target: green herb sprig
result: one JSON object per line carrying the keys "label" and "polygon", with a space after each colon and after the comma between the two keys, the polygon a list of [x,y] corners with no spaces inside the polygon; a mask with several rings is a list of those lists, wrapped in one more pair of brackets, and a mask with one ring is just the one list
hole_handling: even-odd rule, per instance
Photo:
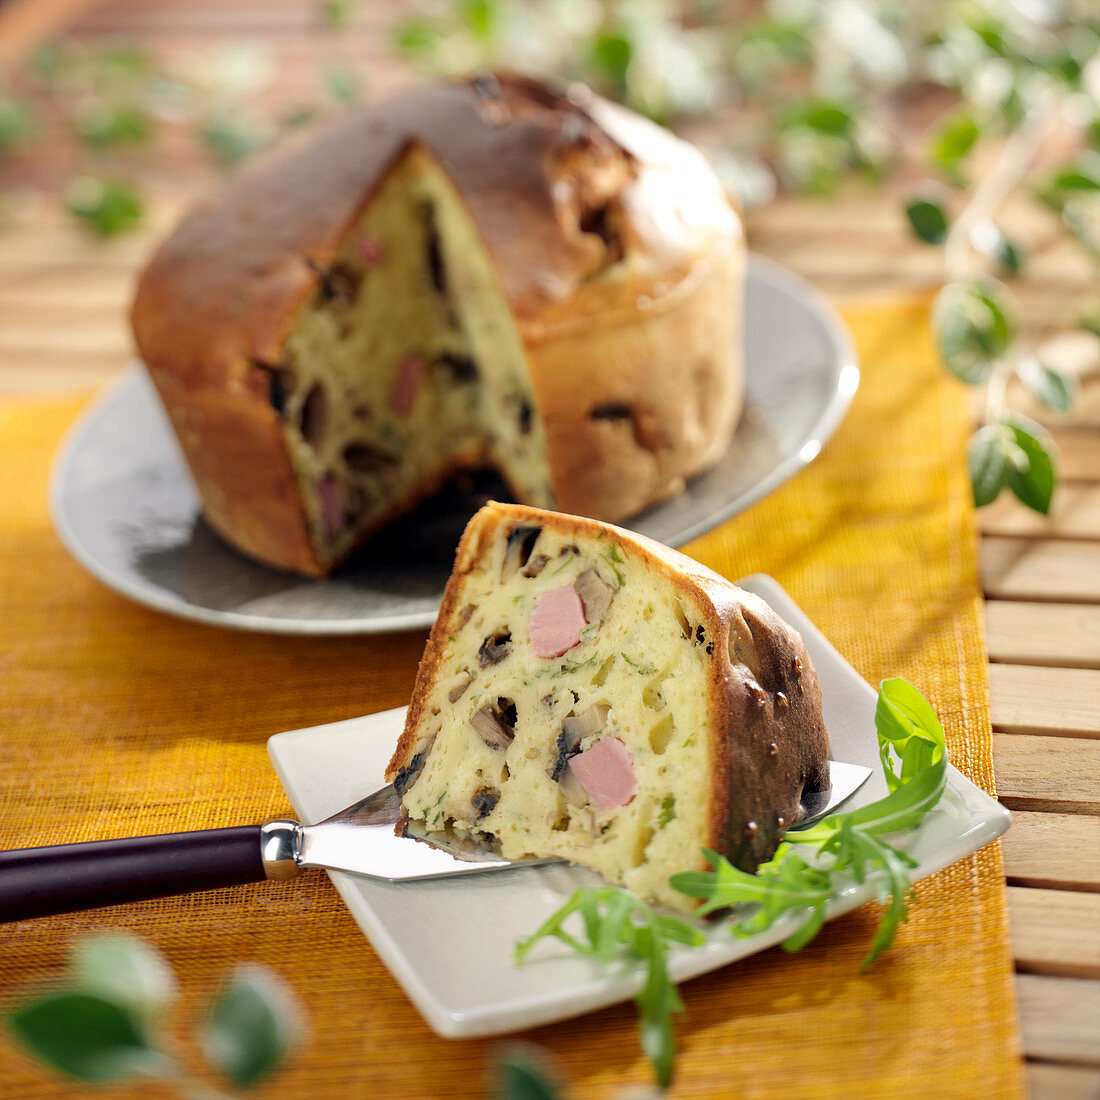
{"label": "green herb sprig", "polygon": [[[744,872],[716,853],[704,849],[711,871],[678,873],[669,881],[678,891],[703,900],[696,914],[701,917],[722,910],[733,910],[728,925],[733,936],[748,937],[770,929],[783,919],[802,918],[781,944],[789,952],[809,944],[825,923],[828,902],[848,879],[874,885],[877,899],[886,905],[862,968],[866,969],[890,945],[899,925],[905,920],[914,859],[883,838],[915,828],[938,803],[945,789],[947,762],[945,733],[934,711],[918,690],[902,678],[881,683],[874,721],[889,795],[848,813],[834,813],[805,828],[789,831],[772,859],[752,873]],[[677,1051],[672,1016],[686,1010],[667,969],[671,943],[699,946],[706,942],[703,926],[653,910],[627,891],[610,886],[577,890],[536,932],[518,943],[515,958],[521,962],[539,940],[552,935],[575,951],[609,963],[622,956],[643,961],[647,980],[635,1000],[639,1010],[641,1041],[661,1088],[670,1085]],[[584,940],[571,933],[564,925],[576,913],[581,917]]]}
{"label": "green herb sprig", "polygon": [[[640,1015],[639,1027],[642,1045],[655,1071],[659,1084],[665,1088],[671,1083],[677,1046],[671,1016],[686,1011],[677,988],[669,976],[667,962],[671,942],[700,947],[706,938],[701,928],[687,920],[655,911],[629,892],[611,886],[580,889],[533,934],[517,943],[515,961],[522,962],[537,941],[552,935],[578,953],[609,964],[624,953],[645,963],[645,984],[635,999]],[[585,939],[576,938],[563,925],[575,912],[581,916]]]}

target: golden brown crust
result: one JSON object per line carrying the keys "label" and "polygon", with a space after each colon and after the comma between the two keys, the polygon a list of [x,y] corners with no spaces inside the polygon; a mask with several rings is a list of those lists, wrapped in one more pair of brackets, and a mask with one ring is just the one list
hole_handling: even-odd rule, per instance
{"label": "golden brown crust", "polygon": [[256,477],[237,468],[238,482],[219,486],[232,505],[204,503],[214,525],[246,552],[278,566],[314,573],[328,569],[298,547],[310,541],[302,507],[288,499],[280,470],[287,465],[277,414],[254,379],[257,370],[277,368],[282,346],[336,251],[391,166],[413,143],[427,148],[454,182],[488,248],[526,348],[536,396],[546,423],[555,500],[561,509],[617,520],[679,490],[684,480],[714,462],[727,445],[741,406],[740,295],[744,251],[740,224],[702,154],[665,131],[578,88],[561,93],[518,77],[417,87],[253,160],[219,196],[199,203],[155,254],[139,281],[131,317],[139,350],[161,393],[189,408],[184,449],[192,468],[203,467],[208,487],[239,449],[228,414],[219,415],[195,391],[228,394],[255,451]]}
{"label": "golden brown crust", "polygon": [[390,782],[409,764],[434,676],[456,616],[462,583],[505,526],[554,524],[556,531],[592,538],[610,533],[629,545],[650,572],[675,582],[700,612],[715,658],[711,683],[711,713],[719,717],[712,739],[709,846],[749,871],[772,856],[784,831],[799,819],[803,795],[829,788],[829,743],[822,717],[820,683],[800,636],[760,598],[737,587],[693,559],[645,537],[582,517],[558,515],[524,506],[491,502],[471,520],[460,542],[438,616],[421,659],[404,730],[385,774]]}

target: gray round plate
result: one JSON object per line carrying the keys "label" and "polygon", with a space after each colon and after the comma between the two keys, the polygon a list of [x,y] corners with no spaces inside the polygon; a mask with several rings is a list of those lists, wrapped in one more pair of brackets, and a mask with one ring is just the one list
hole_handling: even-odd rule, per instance
{"label": "gray round plate", "polygon": [[[384,534],[329,579],[311,580],[280,573],[249,561],[224,544],[202,520],[198,497],[161,405],[142,367],[136,365],[103,395],[74,428],[55,463],[50,503],[57,532],[72,554],[103,583],[138,602],[178,616],[232,628],[295,634],[350,634],[426,628],[433,622],[461,528],[485,488],[473,483],[465,496],[436,500]],[[843,417],[858,386],[859,373],[848,333],[827,302],[787,270],[755,257],[749,263],[746,293],[746,410],[729,451],[717,467],[691,482],[683,493],[623,524],[669,545],[680,546],[751,505],[814,459]]]}

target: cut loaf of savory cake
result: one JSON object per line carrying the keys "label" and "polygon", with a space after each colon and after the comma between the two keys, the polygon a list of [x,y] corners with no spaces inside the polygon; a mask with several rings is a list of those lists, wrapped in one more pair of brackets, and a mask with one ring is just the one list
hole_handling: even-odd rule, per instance
{"label": "cut loaf of savory cake", "polygon": [[386,775],[402,796],[403,827],[425,839],[467,840],[490,847],[508,859],[557,856],[589,868],[651,900],[689,911],[695,903],[669,886],[672,873],[706,867],[700,848],[718,850],[746,870],[771,857],[785,829],[800,818],[802,794],[829,788],[828,747],[818,679],[800,637],[761,600],[674,550],[607,524],[521,506],[491,503],[475,515],[462,538],[440,613],[423,654],[405,728]]}
{"label": "cut loaf of savory cake", "polygon": [[370,536],[465,470],[493,469],[518,501],[617,520],[673,494],[726,452],[742,406],[741,303],[745,248],[740,221],[703,154],[667,131],[576,86],[559,91],[521,77],[487,77],[410,88],[254,159],[220,193],[199,203],[158,250],[139,280],[132,313],[136,341],[180,442],[212,526],[241,551],[270,565],[315,576],[328,573]]}

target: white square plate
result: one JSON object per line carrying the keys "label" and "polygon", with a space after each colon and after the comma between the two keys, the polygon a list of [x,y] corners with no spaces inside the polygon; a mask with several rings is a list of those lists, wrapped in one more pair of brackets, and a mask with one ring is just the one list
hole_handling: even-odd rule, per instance
{"label": "white square plate", "polygon": [[[641,969],[626,963],[609,968],[571,954],[554,942],[539,946],[521,967],[512,961],[515,942],[538,928],[578,887],[603,881],[589,871],[564,865],[517,868],[490,874],[398,883],[333,872],[329,876],[375,950],[435,1032],[447,1037],[473,1037],[518,1030],[581,1014],[632,997],[642,985]],[[279,734],[269,739],[269,751],[279,777],[301,821],[319,821],[385,784],[384,771],[403,726],[404,708],[346,721]],[[864,805],[888,793],[879,760],[873,717],[877,694],[834,649],[772,578],[756,575],[738,583],[763,598],[802,635],[820,678],[833,758],[870,767],[874,773],[843,809]],[[928,876],[996,839],[1009,827],[1008,811],[951,767],[941,804],[900,842],[918,862],[913,880]],[[676,948],[669,967],[679,982],[777,944],[791,933],[798,920],[791,918],[756,936],[735,940],[723,924],[714,925],[703,948]],[[868,885],[840,889],[827,906],[830,919],[861,905],[874,895]]]}

